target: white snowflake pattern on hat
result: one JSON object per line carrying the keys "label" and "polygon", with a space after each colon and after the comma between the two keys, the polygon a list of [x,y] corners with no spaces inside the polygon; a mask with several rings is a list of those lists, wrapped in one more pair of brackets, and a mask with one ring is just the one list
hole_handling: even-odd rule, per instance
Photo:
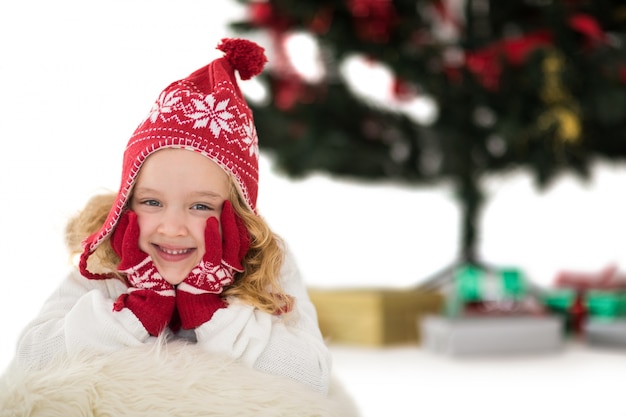
{"label": "white snowflake pattern on hat", "polygon": [[190,113],[186,113],[185,116],[194,120],[193,129],[206,127],[208,125],[215,138],[218,138],[222,130],[232,133],[232,130],[227,122],[235,116],[227,110],[230,99],[225,99],[217,102],[213,94],[209,94],[203,99],[191,98],[191,102],[194,107],[194,111]]}
{"label": "white snowflake pattern on hat", "polygon": [[248,120],[249,123],[243,124],[243,128],[247,136],[242,141],[248,146],[249,152],[249,156],[253,157],[258,160],[259,158],[259,153],[258,136],[256,130],[255,124],[252,120]]}
{"label": "white snowflake pattern on hat", "polygon": [[149,114],[149,118],[152,123],[156,122],[157,119],[160,114],[171,113],[174,107],[181,99],[181,97],[177,97],[176,94],[177,90],[167,93],[165,91],[161,93],[156,101],[153,106]]}

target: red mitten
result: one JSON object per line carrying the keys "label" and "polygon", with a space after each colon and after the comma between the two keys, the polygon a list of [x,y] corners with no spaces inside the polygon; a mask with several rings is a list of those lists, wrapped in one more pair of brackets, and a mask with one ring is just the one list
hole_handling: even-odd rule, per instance
{"label": "red mitten", "polygon": [[127,293],[121,295],[114,304],[114,311],[119,311],[125,308],[129,308],[141,322],[150,335],[157,336],[169,323],[175,307],[175,294],[174,287],[161,276],[149,256],[139,248],[139,227],[136,214],[128,209],[121,216],[118,224],[111,237],[111,244],[114,251],[121,259],[118,270],[125,273],[130,286]]}
{"label": "red mitten", "polygon": [[176,303],[183,329],[193,329],[210,320],[217,309],[226,307],[226,304],[219,295],[225,287],[233,283],[235,272],[243,272],[242,261],[249,248],[249,236],[244,224],[236,215],[229,201],[225,201],[220,218],[222,229],[221,237],[220,234],[218,220],[214,217],[208,218],[205,231],[205,253],[201,261],[177,287],[176,296]]}

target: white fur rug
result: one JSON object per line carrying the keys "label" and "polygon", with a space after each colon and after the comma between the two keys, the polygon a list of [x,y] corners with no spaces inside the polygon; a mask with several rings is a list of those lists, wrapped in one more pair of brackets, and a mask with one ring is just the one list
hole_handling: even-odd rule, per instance
{"label": "white fur rug", "polygon": [[262,373],[233,361],[208,354],[192,346],[170,341],[167,345],[125,349],[109,355],[83,355],[54,363],[40,371],[25,373],[10,367],[0,379],[0,417],[132,417],[136,416],[157,417],[216,417],[221,416],[287,417],[358,417],[357,409],[338,381],[334,380],[328,396],[322,395],[301,384],[286,378]]}

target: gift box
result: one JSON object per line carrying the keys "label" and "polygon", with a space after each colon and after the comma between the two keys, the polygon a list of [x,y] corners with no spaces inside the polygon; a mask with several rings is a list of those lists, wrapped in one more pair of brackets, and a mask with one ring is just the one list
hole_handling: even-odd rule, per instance
{"label": "gift box", "polygon": [[612,321],[619,318],[624,318],[626,315],[626,292],[622,290],[621,291],[589,290],[585,296],[586,306],[588,313],[588,317],[590,321]]}
{"label": "gift box", "polygon": [[456,270],[453,276],[456,294],[459,299],[468,302],[499,299],[520,299],[526,295],[526,282],[521,270],[514,268],[499,268],[493,271],[489,271],[470,265],[460,267]]}
{"label": "gift box", "polygon": [[446,317],[442,315],[431,315],[423,318],[419,324],[423,347],[431,351],[455,356],[545,353],[559,350],[563,345],[563,321],[561,317],[555,315],[535,316],[503,316],[497,317],[481,316],[469,317],[465,316],[457,317]]}
{"label": "gift box", "polygon": [[447,288],[443,289],[446,295],[445,315],[449,317],[456,317],[477,314],[525,314],[529,310],[537,310],[539,304],[534,302],[534,298],[531,294],[527,280],[521,270],[517,268],[481,268],[471,265],[462,265],[454,270]]}
{"label": "gift box", "polygon": [[545,291],[542,296],[544,304],[553,312],[560,314],[564,317],[566,325],[565,329],[567,333],[580,337],[584,335],[586,323],[598,320],[612,320],[626,317],[626,276],[614,265],[610,265],[596,272],[562,271],[555,276],[554,283],[555,288]]}
{"label": "gift box", "polygon": [[416,324],[423,315],[437,313],[443,308],[443,296],[437,292],[412,289],[363,288],[359,289],[321,289],[309,288],[309,295],[317,310],[319,325],[323,336],[331,343],[376,346],[419,343],[420,335]]}

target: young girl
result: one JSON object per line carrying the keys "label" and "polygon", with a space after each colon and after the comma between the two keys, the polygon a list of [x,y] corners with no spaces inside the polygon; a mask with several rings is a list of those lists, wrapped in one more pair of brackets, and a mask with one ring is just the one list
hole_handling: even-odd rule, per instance
{"label": "young girl", "polygon": [[266,61],[262,48],[251,42],[239,39],[224,39],[218,47],[225,55],[166,88],[132,136],[124,153],[121,187],[116,195],[95,197],[67,226],[67,243],[79,258],[78,269],[67,277],[20,336],[15,363],[23,369],[41,369],[58,357],[69,357],[85,350],[106,353],[157,342],[185,339],[207,352],[228,356],[265,373],[286,376],[322,393],[329,391],[330,357],[318,327],[316,313],[292,258],[281,241],[258,214],[256,205],[258,184],[258,141],[252,115],[237,84],[235,69],[244,80],[261,72]]}

